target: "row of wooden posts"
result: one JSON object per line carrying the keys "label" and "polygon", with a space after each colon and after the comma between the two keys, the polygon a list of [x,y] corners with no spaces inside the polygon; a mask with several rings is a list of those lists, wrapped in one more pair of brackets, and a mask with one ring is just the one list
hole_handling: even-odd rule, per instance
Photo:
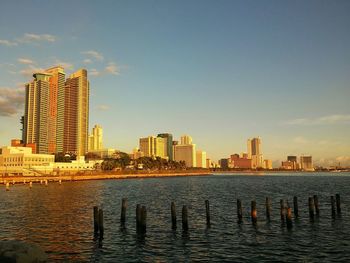
{"label": "row of wooden posts", "polygon": [[[10,189],[10,182],[7,182],[5,179],[4,183],[6,187],[6,191],[9,191]],[[48,180],[46,179],[44,180],[40,180],[40,184],[45,184],[45,186],[48,186]],[[32,188],[33,184],[33,183],[31,180],[29,183],[29,188]],[[20,182],[16,182],[14,179],[12,182],[12,186],[13,185]],[[59,185],[63,184],[62,183],[62,181],[60,178],[58,181]],[[25,179],[24,178],[23,183],[25,185],[27,183]]]}
{"label": "row of wooden posts", "polygon": [[[138,204],[136,206],[136,229],[137,233],[146,233],[147,212],[146,207]],[[97,205],[93,207],[94,231],[95,236],[99,236],[100,239],[103,239],[104,232],[103,217],[103,209],[98,209]],[[280,202],[280,214],[282,223],[286,223],[287,228],[293,228],[292,215],[292,209],[288,201],[281,199]],[[310,220],[314,220],[315,216],[319,217],[320,213],[318,197],[319,196],[315,195],[308,199],[309,216]],[[341,208],[340,195],[336,193],[336,196],[331,196],[331,209],[332,217],[334,218],[336,214],[341,215]],[[126,221],[127,199],[123,197],[121,208],[121,215],[120,222],[122,228],[125,228]],[[182,208],[182,231],[189,231],[188,220],[188,212],[187,207],[185,204]],[[171,201],[171,216],[172,228],[174,231],[177,227],[177,220],[175,203]],[[243,223],[243,214],[242,203],[240,199],[237,199],[237,221],[239,224]],[[251,201],[251,221],[255,226],[257,223],[257,214],[256,201]],[[266,211],[266,217],[267,221],[271,221],[271,198],[266,197],[265,205]],[[294,216],[295,220],[299,218],[298,198],[295,195],[293,199]],[[206,215],[206,224],[209,229],[210,226],[210,216],[209,201],[205,199]]]}

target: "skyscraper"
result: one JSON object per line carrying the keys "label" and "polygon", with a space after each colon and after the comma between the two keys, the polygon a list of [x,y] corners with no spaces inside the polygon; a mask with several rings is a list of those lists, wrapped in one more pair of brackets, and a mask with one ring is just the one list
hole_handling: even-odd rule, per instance
{"label": "skyscraper", "polygon": [[261,147],[261,139],[259,136],[258,138],[248,139],[247,144],[247,148],[248,156],[249,160],[251,157],[252,161],[253,168],[259,168],[263,167],[263,157]]}
{"label": "skyscraper", "polygon": [[144,138],[140,138],[139,143],[139,147],[141,152],[143,152],[144,156],[151,157],[160,157],[164,159],[168,157],[166,157],[165,149],[165,145],[166,139],[160,137],[151,136]]}
{"label": "skyscraper", "polygon": [[86,155],[88,144],[88,131],[89,109],[89,82],[87,76],[87,72],[85,69],[81,69],[70,75],[65,82],[64,109],[64,135],[63,148],[64,152],[74,153],[78,156]]}
{"label": "skyscraper", "polygon": [[170,160],[174,160],[173,157],[173,138],[172,134],[166,133],[161,133],[163,134],[158,134],[157,137],[164,138],[164,143],[165,145],[164,150],[165,154],[168,158]]}
{"label": "skyscraper", "polygon": [[[57,100],[58,90],[64,88],[59,85],[57,80],[62,73],[64,79],[64,73],[61,67],[60,75],[59,70],[55,71],[48,71],[33,74],[34,80],[31,82],[26,84],[25,107],[25,111],[23,120],[24,124],[23,133],[23,138],[24,144],[36,144],[36,153],[56,153],[57,125],[58,114],[57,109]],[[64,116],[60,116],[61,119]]]}
{"label": "skyscraper", "polygon": [[181,137],[181,144],[175,145],[174,152],[176,162],[177,161],[184,161],[187,167],[196,167],[197,163],[196,158],[196,145],[192,143],[192,138],[189,136],[185,135]]}
{"label": "skyscraper", "polygon": [[89,136],[88,150],[90,151],[94,151],[101,150],[103,147],[102,141],[103,139],[103,131],[101,126],[96,124],[92,130],[92,134],[90,135]]}

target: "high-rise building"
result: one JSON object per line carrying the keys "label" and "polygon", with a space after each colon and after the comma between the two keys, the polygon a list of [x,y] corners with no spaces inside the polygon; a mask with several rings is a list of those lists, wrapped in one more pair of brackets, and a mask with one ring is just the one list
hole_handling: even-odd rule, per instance
{"label": "high-rise building", "polygon": [[166,142],[165,144],[166,139],[160,137],[151,136],[144,138],[140,138],[139,143],[139,147],[141,152],[143,152],[144,156],[151,157],[160,157],[164,159],[167,158],[167,157],[165,153],[165,148]]}
{"label": "high-rise building", "polygon": [[205,151],[197,150],[196,155],[196,167],[203,168],[207,168],[207,164],[206,162],[207,158],[206,157],[206,153]]}
{"label": "high-rise building", "polygon": [[88,151],[95,151],[103,149],[103,131],[101,126],[99,125],[95,125],[92,130],[92,134],[90,135],[89,136],[88,147]]}
{"label": "high-rise building", "polygon": [[248,139],[247,143],[248,157],[248,158],[253,160],[252,161],[253,168],[259,168],[263,167],[263,157],[261,147],[261,139],[259,136],[258,138]]}
{"label": "high-rise building", "polygon": [[300,168],[305,171],[314,171],[313,163],[312,160],[312,156],[301,156],[300,159]]}
{"label": "high-rise building", "polygon": [[196,145],[192,143],[192,138],[189,136],[185,135],[181,137],[181,143],[176,145],[174,145],[174,151],[175,161],[184,161],[187,167],[196,167],[197,163],[196,158]]}
{"label": "high-rise building", "polygon": [[184,145],[188,145],[192,144],[192,137],[187,135],[183,135],[181,138],[181,144]]}
{"label": "high-rise building", "polygon": [[85,69],[81,69],[70,75],[65,84],[64,123],[64,132],[65,130],[63,148],[64,152],[74,153],[78,156],[83,156],[87,152],[88,144],[88,131],[89,109],[89,82],[87,76],[87,72]]}
{"label": "high-rise building", "polygon": [[168,160],[174,160],[173,155],[173,138],[172,134],[166,133],[161,133],[163,134],[159,134],[156,136],[164,139],[164,152],[166,157],[168,157]]}

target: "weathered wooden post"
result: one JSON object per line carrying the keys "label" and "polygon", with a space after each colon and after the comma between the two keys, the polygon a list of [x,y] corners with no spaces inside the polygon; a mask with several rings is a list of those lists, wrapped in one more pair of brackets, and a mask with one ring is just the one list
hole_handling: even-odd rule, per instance
{"label": "weathered wooden post", "polygon": [[205,201],[206,209],[206,219],[207,227],[210,227],[210,214],[209,205],[209,201],[207,200]]}
{"label": "weathered wooden post", "polygon": [[99,239],[102,240],[104,236],[104,226],[103,219],[104,221],[103,214],[103,210],[101,209],[100,208],[98,213],[99,215],[98,219],[99,227]]}
{"label": "weathered wooden post", "polygon": [[182,227],[183,231],[188,231],[188,214],[187,207],[184,205],[182,209]]}
{"label": "weathered wooden post", "polygon": [[314,200],[314,203],[316,215],[318,217],[320,213],[319,206],[318,196],[316,195],[313,196]]}
{"label": "weathered wooden post", "polygon": [[309,197],[308,201],[309,211],[309,216],[312,221],[314,218],[314,201],[312,197]]}
{"label": "weathered wooden post", "polygon": [[256,224],[257,222],[257,214],[256,205],[256,201],[251,201],[251,219],[253,224]]}
{"label": "weathered wooden post", "polygon": [[289,206],[288,204],[287,211],[286,219],[287,227],[288,229],[292,228],[293,224],[292,223],[292,212],[290,207]]}
{"label": "weathered wooden post", "polygon": [[341,212],[341,207],[340,194],[336,194],[336,201],[337,213],[340,214]]}
{"label": "weathered wooden post", "polygon": [[59,180],[59,185],[63,184],[62,183],[62,180],[60,178]]}
{"label": "weathered wooden post", "polygon": [[147,215],[147,211],[145,206],[142,206],[141,211],[141,223],[140,225],[141,233],[146,233],[146,229]]}
{"label": "weathered wooden post", "polygon": [[294,196],[293,198],[294,214],[295,219],[297,219],[299,216],[298,204],[298,200],[297,196]]}
{"label": "weathered wooden post", "polygon": [[286,222],[285,221],[285,211],[286,213],[285,208],[284,200],[282,199],[280,199],[280,215],[282,223]]}
{"label": "weathered wooden post", "polygon": [[267,221],[270,221],[271,219],[271,199],[268,197],[266,197],[266,203],[265,201],[266,209],[266,215]]}
{"label": "weathered wooden post", "polygon": [[336,208],[335,210],[336,203],[335,205],[336,202],[334,196],[331,196],[331,204],[332,218],[334,218],[336,213]]}
{"label": "weathered wooden post", "polygon": [[122,228],[123,227],[125,227],[126,219],[126,215],[127,203],[127,199],[125,198],[122,199],[121,212],[121,216],[120,220]]}
{"label": "weathered wooden post", "polygon": [[9,191],[10,189],[10,183],[7,182],[6,185],[6,191]]}
{"label": "weathered wooden post", "polygon": [[175,204],[174,202],[171,202],[171,216],[172,224],[172,228],[174,231],[177,227],[176,209]]}
{"label": "weathered wooden post", "polygon": [[98,223],[99,217],[99,213],[98,206],[94,206],[93,208],[93,212],[94,226],[94,235],[97,235],[99,230],[99,221]]}
{"label": "weathered wooden post", "polygon": [[242,223],[243,222],[242,218],[243,220],[242,204],[240,199],[237,199],[237,211],[238,223]]}
{"label": "weathered wooden post", "polygon": [[136,209],[136,229],[138,233],[140,231],[141,219],[141,208],[140,204],[137,204]]}
{"label": "weathered wooden post", "polygon": [[46,178],[45,182],[45,186],[48,186],[48,180]]}
{"label": "weathered wooden post", "polygon": [[29,188],[32,188],[32,181],[30,181],[29,186]]}

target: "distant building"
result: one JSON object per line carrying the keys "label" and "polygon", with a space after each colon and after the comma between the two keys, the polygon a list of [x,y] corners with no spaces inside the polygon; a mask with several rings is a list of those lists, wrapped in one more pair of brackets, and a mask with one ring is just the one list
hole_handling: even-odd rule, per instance
{"label": "distant building", "polygon": [[282,161],[281,166],[282,169],[287,170],[295,170],[295,162],[289,161]]}
{"label": "distant building", "polygon": [[232,154],[230,158],[232,163],[234,167],[234,168],[247,169],[252,169],[252,159],[246,158],[249,156],[247,155],[243,155],[243,157],[241,157],[237,154]]}
{"label": "distant building", "polygon": [[140,151],[144,153],[144,156],[155,158],[156,157],[160,157],[164,159],[168,158],[165,154],[165,145],[166,139],[160,137],[150,136],[145,138],[140,138],[139,143],[139,145]]}
{"label": "distant building", "polygon": [[214,163],[211,159],[207,158],[206,161],[206,168],[214,168],[215,167]]}
{"label": "distant building", "polygon": [[164,154],[168,159],[169,160],[174,160],[173,153],[173,138],[172,134],[166,133],[161,133],[163,134],[159,134],[156,136],[164,139]]}
{"label": "distant building", "polygon": [[314,171],[313,163],[312,160],[312,156],[301,156],[300,159],[300,168],[305,171]]}
{"label": "distant building", "polygon": [[174,153],[175,161],[184,161],[187,167],[196,167],[197,163],[196,158],[196,145],[192,143],[192,138],[189,136],[185,135],[181,137],[181,144],[178,144],[174,146]]}
{"label": "distant building", "polygon": [[111,148],[110,149],[106,148],[98,150],[96,150],[89,151],[86,156],[94,156],[100,159],[113,158],[115,156],[116,152],[116,150]]}
{"label": "distant building", "polygon": [[231,167],[231,162],[229,158],[223,158],[219,160],[219,164],[222,169],[226,169],[231,168],[230,165]]}
{"label": "distant building", "polygon": [[206,168],[208,167],[206,161],[207,160],[206,156],[206,152],[199,150],[197,150],[196,155],[196,167],[202,168]]}
{"label": "distant building", "polygon": [[103,148],[103,130],[101,126],[96,124],[92,130],[92,134],[89,135],[88,148],[89,152],[94,151],[102,150]]}
{"label": "distant building", "polygon": [[297,163],[297,156],[287,156],[287,161],[289,161]]}
{"label": "distant building", "polygon": [[263,168],[268,170],[272,170],[273,169],[272,164],[272,160],[266,159],[264,160],[264,164]]}
{"label": "distant building", "polygon": [[252,160],[252,168],[259,168],[263,167],[263,158],[261,146],[261,138],[259,137],[251,139],[249,139],[247,140],[247,144],[248,158]]}

